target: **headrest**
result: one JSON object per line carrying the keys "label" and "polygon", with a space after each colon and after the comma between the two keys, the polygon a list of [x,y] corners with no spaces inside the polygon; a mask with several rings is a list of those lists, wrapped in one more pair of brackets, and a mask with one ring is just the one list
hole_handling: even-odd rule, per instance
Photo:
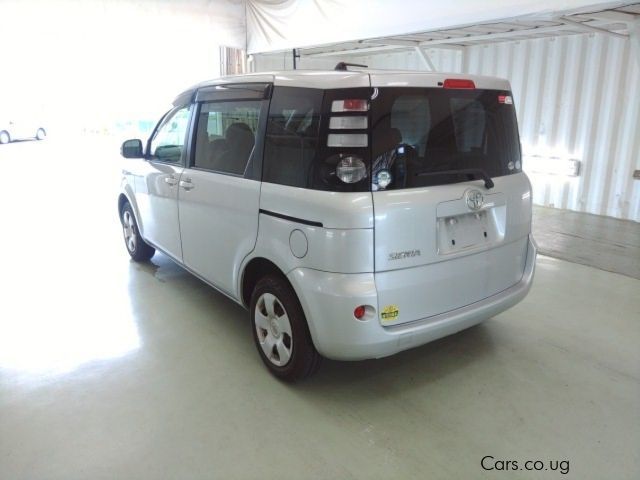
{"label": "headrest", "polygon": [[254,139],[253,133],[248,125],[244,123],[238,122],[230,125],[227,129],[225,133],[225,139],[231,142],[236,143],[247,141],[253,143]]}

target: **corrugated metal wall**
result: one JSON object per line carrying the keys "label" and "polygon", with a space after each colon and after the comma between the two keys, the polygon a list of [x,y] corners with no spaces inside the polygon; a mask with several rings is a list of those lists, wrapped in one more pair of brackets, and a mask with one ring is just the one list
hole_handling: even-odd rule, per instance
{"label": "corrugated metal wall", "polygon": [[[633,180],[633,169],[640,169],[640,68],[631,55],[629,40],[601,34],[584,34],[468,47],[462,52],[454,50],[433,50],[429,52],[438,71],[462,72],[505,77],[511,81],[518,115],[521,138],[525,155],[535,157],[524,163],[534,186],[534,201],[538,204],[640,221],[640,180]],[[425,69],[416,53],[406,51],[358,57],[340,58],[376,68]],[[541,157],[557,163],[574,158],[581,162],[579,176],[556,175],[532,172],[531,164]],[[255,57],[255,70],[291,69],[291,55],[269,55]],[[298,68],[332,68],[337,59],[302,57]]]}
{"label": "corrugated metal wall", "polygon": [[462,71],[507,77],[511,81],[517,109],[523,146],[525,153],[564,159],[572,158],[581,161],[581,171],[578,177],[543,175],[532,175],[535,203],[640,221],[640,182],[632,177],[634,168],[640,168],[640,78],[638,64],[631,58],[629,41],[605,35],[597,34],[568,36],[468,48]]}

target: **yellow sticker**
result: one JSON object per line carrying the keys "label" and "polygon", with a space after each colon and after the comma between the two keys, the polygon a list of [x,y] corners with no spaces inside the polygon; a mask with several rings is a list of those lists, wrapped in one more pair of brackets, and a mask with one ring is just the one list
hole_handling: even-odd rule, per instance
{"label": "yellow sticker", "polygon": [[383,307],[380,314],[382,321],[387,322],[396,320],[399,314],[399,310],[398,306],[394,305],[388,305]]}

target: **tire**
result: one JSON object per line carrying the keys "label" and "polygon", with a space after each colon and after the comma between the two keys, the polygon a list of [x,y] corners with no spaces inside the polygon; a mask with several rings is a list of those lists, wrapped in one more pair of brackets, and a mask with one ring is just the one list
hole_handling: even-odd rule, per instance
{"label": "tire", "polygon": [[44,140],[46,137],[46,132],[43,128],[39,128],[37,131],[35,138],[38,140]]}
{"label": "tire", "polygon": [[4,131],[0,131],[0,144],[6,144],[10,143],[11,139],[11,138],[8,132],[3,130]]}
{"label": "tire", "polygon": [[250,309],[251,325],[254,341],[259,354],[263,362],[272,374],[283,381],[295,382],[310,376],[317,371],[322,357],[316,350],[312,342],[305,316],[297,296],[285,279],[276,275],[269,275],[262,278],[257,284],[251,296]]}
{"label": "tire", "polygon": [[137,224],[131,205],[127,202],[124,205],[121,211],[121,222],[123,230],[125,245],[129,254],[134,261],[139,262],[145,262],[151,259],[155,253],[155,249],[146,243],[139,234],[139,230]]}

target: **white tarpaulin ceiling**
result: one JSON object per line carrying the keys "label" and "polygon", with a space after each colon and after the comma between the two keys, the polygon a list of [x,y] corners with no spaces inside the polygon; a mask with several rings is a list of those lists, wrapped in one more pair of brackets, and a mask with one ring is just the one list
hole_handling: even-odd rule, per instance
{"label": "white tarpaulin ceiling", "polygon": [[247,53],[263,53],[361,39],[372,38],[476,24],[502,19],[525,18],[551,19],[560,15],[590,10],[589,8],[620,5],[625,2],[597,2],[586,0],[558,0],[543,2],[536,0],[459,0],[446,2],[430,0],[247,0]]}

